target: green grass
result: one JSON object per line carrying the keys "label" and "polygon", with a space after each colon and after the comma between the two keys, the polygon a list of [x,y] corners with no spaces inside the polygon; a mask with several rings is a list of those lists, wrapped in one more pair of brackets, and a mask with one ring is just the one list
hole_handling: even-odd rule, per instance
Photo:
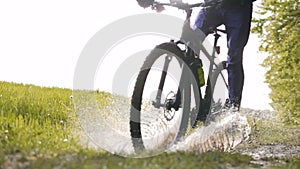
{"label": "green grass", "polygon": [[269,119],[267,120],[259,119],[256,117],[248,117],[248,121],[251,126],[250,144],[246,143],[239,146],[242,147],[251,147],[257,147],[263,145],[274,145],[278,144],[285,145],[293,145],[300,146],[300,129],[298,126],[294,126],[286,125],[281,121],[278,119]]}
{"label": "green grass", "polygon": [[20,151],[27,154],[51,155],[66,151],[71,151],[75,150],[77,146],[72,135],[72,123],[74,123],[74,119],[72,102],[70,98],[72,90],[53,88],[45,88],[29,85],[15,84],[3,82],[0,82],[0,149],[2,154],[12,153],[16,151]]}
{"label": "green grass", "polygon": [[[13,162],[19,164],[25,168],[77,168],[86,168],[90,169],[97,168],[126,168],[130,169],[139,168],[161,169],[202,168],[225,168],[231,166],[237,168],[260,168],[251,163],[251,157],[237,153],[211,152],[199,154],[179,152],[173,153],[164,153],[158,156],[141,159],[125,158],[102,151],[98,151],[86,148],[79,145],[78,133],[75,132],[78,127],[78,122],[73,108],[72,97],[72,92],[70,89],[52,88],[44,88],[32,85],[27,85],[4,82],[0,82],[0,169],[4,168],[9,164],[7,159],[16,158]],[[104,107],[110,104],[109,100],[113,97],[109,93],[97,92],[96,96],[100,107]],[[287,163],[282,165],[283,168],[300,168],[299,159],[287,159]]]}
{"label": "green grass", "polygon": [[287,126],[282,123],[276,123],[269,121],[257,121],[257,126],[256,131],[254,131],[255,138],[257,143],[267,145],[277,144],[292,145],[300,145],[300,140],[299,142],[300,135],[300,131],[298,127]]}

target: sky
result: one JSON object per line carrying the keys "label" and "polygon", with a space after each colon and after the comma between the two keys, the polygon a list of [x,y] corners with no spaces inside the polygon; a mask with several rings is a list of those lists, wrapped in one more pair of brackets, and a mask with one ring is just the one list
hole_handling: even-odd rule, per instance
{"label": "sky", "polygon": [[[135,0],[124,0],[120,1],[112,0],[108,1],[90,0],[25,0],[11,0],[9,1],[0,1],[0,81],[4,81],[21,83],[38,85],[48,87],[72,88],[74,72],[77,61],[84,47],[93,36],[97,32],[107,25],[127,16],[145,13],[155,13],[149,9],[144,9],[138,6]],[[258,52],[259,40],[256,35],[251,34],[248,44],[245,49],[244,53],[245,85],[244,89],[242,107],[261,109],[272,109],[269,104],[271,102],[268,95],[271,91],[264,82],[265,68],[260,66],[266,55]],[[161,13],[176,16],[181,18],[185,17],[184,12],[169,8]],[[220,43],[226,43],[225,37]],[[187,2],[198,2],[193,0]],[[255,3],[261,2],[259,0]]]}

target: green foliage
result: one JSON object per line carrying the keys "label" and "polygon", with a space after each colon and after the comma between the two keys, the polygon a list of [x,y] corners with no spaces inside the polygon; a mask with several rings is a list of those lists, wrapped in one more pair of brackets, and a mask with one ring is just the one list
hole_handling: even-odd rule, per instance
{"label": "green foliage", "polygon": [[278,111],[286,124],[300,125],[300,58],[300,16],[300,0],[264,0],[260,7],[260,18],[254,19],[255,26],[252,31],[259,34],[262,40],[260,50],[268,53],[268,57],[264,61],[263,65],[269,69],[266,75],[266,81],[272,90],[272,92],[270,96],[273,102],[272,106]]}

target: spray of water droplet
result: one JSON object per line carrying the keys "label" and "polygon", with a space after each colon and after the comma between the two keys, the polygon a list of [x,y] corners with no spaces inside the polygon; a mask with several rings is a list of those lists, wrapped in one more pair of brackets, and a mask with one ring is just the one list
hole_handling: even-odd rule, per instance
{"label": "spray of water droplet", "polygon": [[[153,156],[164,151],[170,151],[174,152],[178,151],[195,152],[203,152],[217,150],[229,151],[248,138],[251,131],[251,129],[246,117],[241,115],[239,112],[221,112],[214,114],[206,126],[201,126],[195,129],[182,140],[173,145],[179,126],[178,120],[180,119],[180,116],[176,116],[173,120],[169,121],[165,118],[163,112],[155,111],[152,106],[143,106],[144,112],[141,118],[143,119],[142,129],[143,139],[146,148]],[[84,131],[97,147],[108,151],[112,153],[128,157],[133,155],[134,151],[130,135],[129,122],[130,98],[114,97],[110,101],[111,104],[99,111],[98,107],[90,102],[88,102],[77,109],[79,111],[79,115]],[[150,156],[146,154],[145,156]]]}
{"label": "spray of water droplet", "polygon": [[212,120],[205,126],[200,127],[196,129],[189,135],[185,139],[173,146],[169,151],[178,151],[197,152],[201,153],[202,152],[218,150],[229,151],[236,147],[239,144],[248,139],[251,132],[251,128],[248,122],[246,117],[242,115],[238,112],[226,111],[228,112],[218,112]]}

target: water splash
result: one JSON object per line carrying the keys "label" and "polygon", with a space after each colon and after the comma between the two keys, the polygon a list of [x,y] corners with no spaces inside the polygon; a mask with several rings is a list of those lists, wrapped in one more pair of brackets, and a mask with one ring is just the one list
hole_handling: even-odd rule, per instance
{"label": "water splash", "polygon": [[251,132],[251,128],[248,122],[246,117],[240,114],[240,112],[221,111],[211,115],[210,120],[206,126],[203,126],[196,129],[189,135],[186,138],[179,142],[170,149],[171,152],[179,151],[194,152],[202,153],[203,152],[212,151],[216,150],[229,151],[236,147],[239,144],[248,139]]}
{"label": "water splash", "polygon": [[[176,117],[174,121],[170,121],[166,120],[162,112],[156,112],[150,107],[143,107],[145,113],[142,118],[144,118],[144,124],[142,124],[142,128],[144,136],[144,142],[147,149],[152,154],[145,154],[142,156],[147,156],[156,155],[166,150],[173,152],[179,151],[194,152],[203,152],[217,150],[229,151],[248,138],[251,131],[251,129],[246,117],[241,115],[239,112],[218,112],[210,115],[208,124],[195,129],[181,141],[173,145],[179,125],[178,121],[180,116]],[[82,98],[81,104],[77,104],[77,114],[80,119],[81,125],[85,133],[94,145],[90,147],[103,149],[112,153],[127,157],[130,156],[130,157],[134,156],[134,150],[131,141],[129,125],[129,121],[130,99],[122,97],[113,97],[109,100],[110,104],[106,107],[99,109],[98,104],[90,100],[91,99],[90,95],[85,95]]]}
{"label": "water splash", "polygon": [[[130,107],[130,99],[122,96],[112,96],[108,101],[108,105],[99,107],[99,105],[95,99],[94,93],[86,92],[82,93],[81,94],[79,99],[77,95],[76,110],[83,132],[87,136],[87,140],[83,143],[89,147],[103,149],[112,153],[127,157],[130,156],[134,156],[134,151],[131,138],[129,125]],[[142,107],[143,111],[142,118],[142,125],[141,123],[144,144],[146,148],[151,154],[146,154],[140,155],[137,157],[143,157],[156,155],[166,150],[173,144],[178,128],[175,124],[175,121],[180,119],[180,117],[176,117],[171,121],[166,120],[162,111],[162,110],[157,111],[150,102]]]}

